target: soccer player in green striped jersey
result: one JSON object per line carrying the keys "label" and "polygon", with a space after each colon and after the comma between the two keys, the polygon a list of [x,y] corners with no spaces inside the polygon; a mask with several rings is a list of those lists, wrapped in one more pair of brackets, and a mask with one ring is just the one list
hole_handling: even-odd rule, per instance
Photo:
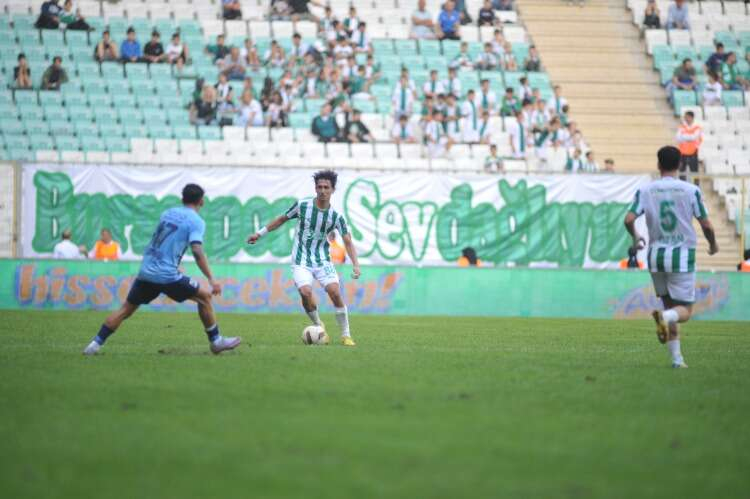
{"label": "soccer player in green striped jersey", "polygon": [[681,353],[678,323],[687,322],[690,318],[695,297],[695,251],[697,239],[692,223],[693,218],[697,219],[710,246],[708,252],[711,256],[719,251],[714,231],[706,210],[700,188],[677,178],[680,156],[679,149],[668,145],[658,150],[658,165],[661,177],[638,190],[624,221],[625,225],[633,240],[633,246],[640,250],[644,241],[636,231],[635,220],[645,213],[649,236],[648,264],[656,294],[662,300],[664,311],[654,311],[653,316],[657,326],[657,337],[661,343],[666,343],[672,357],[672,366],[676,368],[687,368]]}
{"label": "soccer player in green striped jersey", "polygon": [[352,277],[356,280],[361,274],[356,252],[344,217],[331,207],[330,199],[335,190],[338,175],[329,169],[315,173],[314,177],[316,197],[302,199],[294,203],[287,211],[249,237],[247,243],[254,244],[267,233],[277,229],[289,220],[297,218],[298,222],[292,250],[292,270],[295,284],[300,294],[303,306],[314,325],[322,326],[312,289],[313,280],[317,280],[328,294],[335,308],[336,319],[342,331],[342,344],[346,346],[356,346],[349,331],[348,313],[341,294],[337,272],[330,258],[328,235],[335,230],[342,236],[347,254],[353,266]]}

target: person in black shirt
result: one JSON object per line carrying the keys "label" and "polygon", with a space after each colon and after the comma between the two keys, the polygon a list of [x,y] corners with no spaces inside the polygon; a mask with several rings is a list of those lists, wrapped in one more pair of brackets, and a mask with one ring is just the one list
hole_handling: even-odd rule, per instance
{"label": "person in black shirt", "polygon": [[31,89],[32,85],[30,75],[30,71],[25,54],[21,53],[18,57],[18,66],[14,67],[14,83],[16,89]]}
{"label": "person in black shirt", "polygon": [[344,130],[346,141],[353,143],[373,142],[373,138],[369,130],[361,120],[361,112],[355,108],[352,112],[352,117],[351,121],[348,121]]}
{"label": "person in black shirt", "polygon": [[315,22],[319,20],[310,12],[308,4],[311,4],[322,8],[326,7],[324,3],[316,0],[288,0],[292,11],[292,21],[305,20],[311,20]]}
{"label": "person in black shirt", "polygon": [[160,41],[160,33],[157,31],[152,31],[151,40],[145,45],[143,58],[150,63],[156,63],[165,62],[167,58],[162,44]]}
{"label": "person in black shirt", "polygon": [[230,52],[230,47],[225,45],[225,38],[223,34],[219,34],[216,38],[216,45],[208,45],[205,50],[213,56],[213,62],[215,63],[220,60],[223,60]]}
{"label": "person in black shirt", "polygon": [[44,1],[41,7],[41,12],[34,26],[39,29],[58,29],[60,22],[60,16],[62,9],[58,4],[58,0]]}
{"label": "person in black shirt", "polygon": [[203,87],[201,97],[194,105],[193,114],[193,124],[202,125],[208,125],[215,124],[217,111],[216,91],[214,87],[206,83]]}
{"label": "person in black shirt", "polygon": [[478,15],[478,26],[493,26],[499,22],[496,16],[490,0],[485,0],[482,8],[480,8]]}
{"label": "person in black shirt", "polygon": [[53,64],[44,72],[42,82],[42,90],[59,90],[62,84],[66,83],[69,80],[66,72],[62,65],[62,60],[60,56],[55,56],[53,59]]}

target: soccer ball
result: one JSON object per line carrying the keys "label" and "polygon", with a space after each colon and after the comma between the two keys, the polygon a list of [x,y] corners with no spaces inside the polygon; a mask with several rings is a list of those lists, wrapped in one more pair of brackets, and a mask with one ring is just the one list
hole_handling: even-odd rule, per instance
{"label": "soccer ball", "polygon": [[329,338],[325,331],[323,327],[314,325],[312,325],[305,328],[302,333],[302,342],[307,345],[327,345],[329,342]]}

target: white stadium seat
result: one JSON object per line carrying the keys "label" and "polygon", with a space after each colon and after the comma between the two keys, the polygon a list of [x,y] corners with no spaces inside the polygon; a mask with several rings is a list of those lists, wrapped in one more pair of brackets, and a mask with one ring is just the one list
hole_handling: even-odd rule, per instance
{"label": "white stadium seat", "polygon": [[282,127],[284,128],[275,128],[271,129],[271,137],[274,142],[283,142],[290,143],[294,141],[294,128]]}
{"label": "white stadium seat", "polygon": [[203,145],[205,149],[205,155],[212,157],[225,157],[229,155],[231,147],[227,141],[220,141],[212,140],[210,141],[204,141]]}
{"label": "white stadium seat", "polygon": [[177,140],[171,139],[154,139],[154,148],[156,153],[160,155],[167,154],[174,154],[178,153],[179,149],[179,145]]}
{"label": "white stadium seat", "polygon": [[65,163],[84,163],[85,159],[84,153],[80,151],[61,151],[61,161]]}
{"label": "white stadium seat", "polygon": [[271,26],[269,22],[263,21],[250,21],[249,26],[250,36],[255,39],[256,38],[268,38],[272,36],[271,31]]}
{"label": "white stadium seat", "polygon": [[132,153],[128,152],[112,152],[110,155],[110,159],[112,164],[128,164],[136,162],[133,160]]}
{"label": "white stadium seat", "polygon": [[58,162],[60,159],[58,151],[50,150],[39,150],[41,151],[36,151],[35,156],[36,160],[40,162]]}
{"label": "white stadium seat", "polygon": [[300,34],[303,39],[308,38],[315,38],[317,35],[317,28],[314,22],[308,21],[299,21],[296,25],[296,32]]}
{"label": "white stadium seat", "polygon": [[223,131],[224,141],[246,141],[245,127],[228,126],[224,126]]}
{"label": "white stadium seat", "polygon": [[205,19],[200,21],[203,29],[204,37],[205,38],[213,41],[218,34],[224,34],[224,22],[220,20],[214,19]]}
{"label": "white stadium seat", "polygon": [[86,163],[95,164],[106,164],[110,162],[110,156],[108,152],[104,151],[90,151],[85,153]]}
{"label": "white stadium seat", "polygon": [[526,161],[522,160],[512,159],[514,160],[504,160],[504,167],[505,171],[510,172],[528,172],[528,166]]}
{"label": "white stadium seat", "polygon": [[645,35],[647,48],[647,52],[650,56],[653,52],[653,47],[659,45],[667,45],[668,43],[666,30],[656,29],[650,29],[645,31]]}
{"label": "white stadium seat", "polygon": [[[181,154],[186,155],[199,156],[203,156],[203,141],[196,139],[183,139],[179,141],[179,147]],[[157,151],[158,153],[158,146]]]}
{"label": "white stadium seat", "polygon": [[668,32],[669,42],[671,46],[691,46],[691,35],[689,30],[671,30]]}
{"label": "white stadium seat", "polygon": [[291,38],[295,32],[293,23],[288,21],[275,21],[271,23],[271,27],[273,35],[273,37],[280,40],[283,39]]}
{"label": "white stadium seat", "polygon": [[[161,19],[169,19],[171,16],[173,7],[169,4],[163,4],[152,2],[148,4],[148,10],[150,19],[154,20]],[[143,5],[137,11],[137,16],[141,16],[143,12]],[[129,12],[130,17],[134,17],[131,13],[130,9]]]}
{"label": "white stadium seat", "polygon": [[246,21],[238,20],[226,20],[225,23],[225,31],[227,38],[232,38],[237,37],[246,38],[248,35],[248,26]]}
{"label": "white stadium seat", "polygon": [[265,127],[246,127],[247,140],[251,142],[260,142],[258,143],[268,142],[270,139],[269,132],[269,128]]}
{"label": "white stadium seat", "polygon": [[135,152],[147,152],[152,153],[154,145],[152,140],[147,138],[130,138],[131,146],[131,150]]}

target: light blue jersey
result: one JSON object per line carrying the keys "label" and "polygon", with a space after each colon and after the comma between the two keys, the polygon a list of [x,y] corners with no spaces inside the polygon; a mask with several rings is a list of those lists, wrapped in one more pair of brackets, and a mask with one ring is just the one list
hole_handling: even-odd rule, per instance
{"label": "light blue jersey", "polygon": [[193,209],[182,206],[168,209],[161,215],[159,224],[150,242],[145,251],[138,278],[150,282],[161,284],[175,282],[182,277],[178,269],[182,258],[188,246],[193,243],[202,243],[205,230],[205,223]]}

